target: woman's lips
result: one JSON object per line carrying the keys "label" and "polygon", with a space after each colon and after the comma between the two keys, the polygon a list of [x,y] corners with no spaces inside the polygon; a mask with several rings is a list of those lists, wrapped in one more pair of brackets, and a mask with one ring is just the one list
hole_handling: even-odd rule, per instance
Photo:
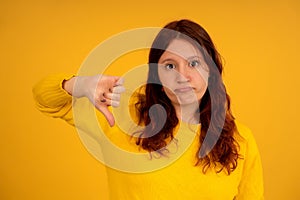
{"label": "woman's lips", "polygon": [[191,87],[185,87],[181,88],[178,88],[174,90],[176,94],[177,93],[182,93],[189,92],[193,91],[193,88]]}

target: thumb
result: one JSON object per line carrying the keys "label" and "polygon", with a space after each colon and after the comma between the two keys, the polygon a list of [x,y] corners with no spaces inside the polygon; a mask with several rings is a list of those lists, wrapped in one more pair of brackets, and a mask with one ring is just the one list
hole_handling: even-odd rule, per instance
{"label": "thumb", "polygon": [[115,122],[115,120],[113,115],[106,105],[96,105],[97,109],[103,114],[111,127],[114,126]]}

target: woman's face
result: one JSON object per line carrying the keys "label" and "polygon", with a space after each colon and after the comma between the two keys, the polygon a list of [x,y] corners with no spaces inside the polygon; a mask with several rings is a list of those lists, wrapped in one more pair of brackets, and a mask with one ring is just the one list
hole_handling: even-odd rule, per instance
{"label": "woman's face", "polygon": [[200,51],[187,41],[182,39],[174,39],[169,45],[158,61],[158,74],[164,90],[166,94],[171,101],[174,106],[181,106],[199,102],[203,96],[207,88],[208,78],[208,68]]}

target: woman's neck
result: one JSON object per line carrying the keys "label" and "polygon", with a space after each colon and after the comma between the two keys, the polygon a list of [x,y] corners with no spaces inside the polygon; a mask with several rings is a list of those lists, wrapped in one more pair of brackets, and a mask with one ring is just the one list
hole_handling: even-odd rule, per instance
{"label": "woman's neck", "polygon": [[173,105],[175,109],[176,113],[178,119],[184,122],[186,122],[192,124],[199,124],[200,115],[199,108],[199,104],[197,103],[192,103],[194,104],[182,105],[179,104]]}

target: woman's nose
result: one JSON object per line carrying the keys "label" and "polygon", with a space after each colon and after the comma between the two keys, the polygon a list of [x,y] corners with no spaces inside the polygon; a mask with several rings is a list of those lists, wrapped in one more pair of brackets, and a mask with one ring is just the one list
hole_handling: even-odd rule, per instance
{"label": "woman's nose", "polygon": [[192,75],[190,73],[187,66],[186,65],[182,65],[178,67],[177,74],[177,82],[180,83],[189,82],[191,78],[190,76]]}

